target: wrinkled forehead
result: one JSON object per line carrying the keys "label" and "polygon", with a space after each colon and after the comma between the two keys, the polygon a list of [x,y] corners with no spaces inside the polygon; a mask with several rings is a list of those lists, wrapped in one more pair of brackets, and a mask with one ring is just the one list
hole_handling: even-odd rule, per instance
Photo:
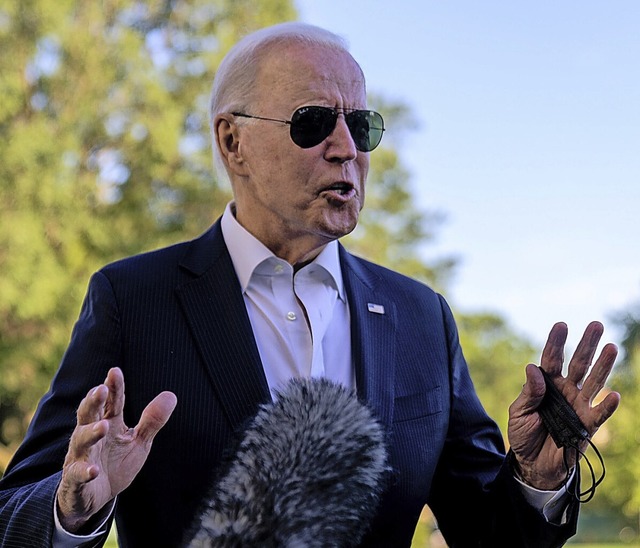
{"label": "wrinkled forehead", "polygon": [[274,45],[265,53],[258,67],[256,82],[256,90],[261,98],[272,97],[279,94],[295,101],[318,101],[359,103],[351,106],[365,106],[366,94],[364,74],[355,59],[346,51],[337,47],[313,45],[296,42]]}

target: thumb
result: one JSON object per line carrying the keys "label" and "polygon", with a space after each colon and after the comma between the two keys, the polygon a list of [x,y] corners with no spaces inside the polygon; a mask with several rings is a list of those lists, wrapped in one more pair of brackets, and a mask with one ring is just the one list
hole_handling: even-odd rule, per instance
{"label": "thumb", "polygon": [[152,442],[154,438],[163,426],[167,423],[177,404],[177,397],[172,392],[166,391],[156,396],[147,406],[142,413],[140,420],[136,428],[137,436],[147,443]]}
{"label": "thumb", "polygon": [[513,410],[522,415],[529,414],[536,410],[540,404],[545,394],[546,388],[543,376],[538,367],[533,364],[528,364],[525,370],[526,376],[526,380],[521,392],[513,404]]}

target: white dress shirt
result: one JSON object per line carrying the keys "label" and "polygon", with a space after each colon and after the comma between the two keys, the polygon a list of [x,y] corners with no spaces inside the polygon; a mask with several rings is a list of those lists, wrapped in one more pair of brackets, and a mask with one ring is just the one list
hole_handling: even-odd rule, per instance
{"label": "white dress shirt", "polygon": [[232,212],[232,204],[228,204],[221,221],[222,233],[237,274],[268,384],[272,392],[279,389],[292,377],[325,377],[351,388],[356,385],[351,353],[350,319],[339,260],[337,240],[329,243],[314,260],[296,272],[288,262],[275,256],[272,252],[238,223]]}

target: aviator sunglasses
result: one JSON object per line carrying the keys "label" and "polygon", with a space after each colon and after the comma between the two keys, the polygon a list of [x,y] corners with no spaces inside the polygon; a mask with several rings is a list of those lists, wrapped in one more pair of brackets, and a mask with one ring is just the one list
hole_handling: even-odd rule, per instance
{"label": "aviator sunglasses", "polygon": [[357,149],[363,152],[370,152],[379,145],[385,128],[382,116],[377,112],[368,110],[333,108],[321,106],[306,106],[298,109],[293,113],[291,120],[284,120],[255,116],[239,112],[232,112],[234,116],[249,118],[286,124],[290,126],[290,137],[295,144],[304,149],[314,147],[326,139],[334,131],[340,111],[344,113],[346,123]]}

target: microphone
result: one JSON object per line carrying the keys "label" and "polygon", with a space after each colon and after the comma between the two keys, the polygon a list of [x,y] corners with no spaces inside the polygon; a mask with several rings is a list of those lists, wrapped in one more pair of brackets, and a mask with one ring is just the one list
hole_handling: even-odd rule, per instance
{"label": "microphone", "polygon": [[367,406],[358,400],[355,391],[323,378],[293,378],[276,394],[273,402],[262,405],[242,435],[237,449],[221,478],[214,484],[192,529],[188,548],[217,547],[302,548],[352,546],[357,545],[365,534],[376,511],[388,468],[384,431]]}

